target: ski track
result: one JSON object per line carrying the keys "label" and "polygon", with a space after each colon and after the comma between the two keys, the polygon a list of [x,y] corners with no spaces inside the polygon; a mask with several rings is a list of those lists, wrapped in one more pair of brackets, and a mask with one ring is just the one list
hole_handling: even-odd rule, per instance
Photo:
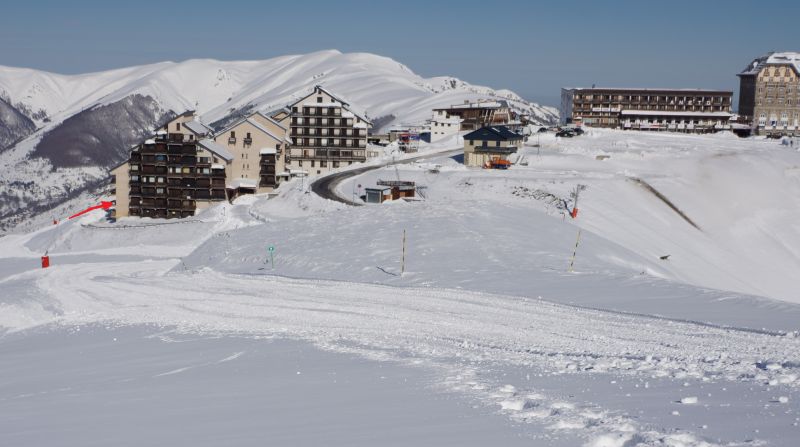
{"label": "ski track", "polygon": [[[48,269],[47,273],[27,273],[42,294],[59,303],[59,312],[38,323],[55,323],[68,326],[97,323],[152,324],[177,328],[179,332],[302,339],[334,352],[355,354],[374,360],[401,362],[440,370],[443,388],[464,392],[508,415],[513,421],[541,424],[549,431],[575,430],[588,440],[587,445],[660,445],[715,446],[685,431],[667,433],[641,425],[631,418],[590,404],[565,401],[563,396],[550,396],[493,382],[481,374],[493,364],[524,368],[539,374],[602,373],[635,378],[674,378],[680,380],[768,383],[795,397],[799,386],[800,338],[786,336],[566,306],[541,300],[448,289],[395,287],[322,280],[298,280],[280,277],[225,274],[208,269],[194,272],[171,272],[175,259],[140,263],[109,263],[101,274],[95,266],[78,264]],[[243,353],[237,353],[221,361],[231,361]],[[176,375],[188,368],[162,373]]]}

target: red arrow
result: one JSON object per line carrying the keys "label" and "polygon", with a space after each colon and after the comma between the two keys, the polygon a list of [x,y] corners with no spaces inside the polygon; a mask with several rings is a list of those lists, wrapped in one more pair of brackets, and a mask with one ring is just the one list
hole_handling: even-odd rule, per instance
{"label": "red arrow", "polygon": [[101,209],[108,210],[112,205],[113,207],[113,202],[107,201],[101,201],[101,204],[90,207],[71,216],[68,218],[71,219],[80,216],[96,209],[103,208]]}

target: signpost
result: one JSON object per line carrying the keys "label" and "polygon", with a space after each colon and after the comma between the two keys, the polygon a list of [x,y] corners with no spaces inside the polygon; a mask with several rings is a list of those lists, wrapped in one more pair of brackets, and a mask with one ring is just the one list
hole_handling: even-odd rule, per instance
{"label": "signpost", "polygon": [[[273,245],[269,245],[267,249],[268,249],[269,254],[270,258],[271,268],[274,269],[274,256],[275,246]],[[266,264],[266,259],[265,262]]]}

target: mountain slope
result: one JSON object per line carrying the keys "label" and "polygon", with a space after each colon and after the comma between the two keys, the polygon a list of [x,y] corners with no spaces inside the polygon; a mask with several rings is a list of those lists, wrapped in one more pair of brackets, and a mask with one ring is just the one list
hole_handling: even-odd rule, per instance
{"label": "mountain slope", "polygon": [[0,185],[5,191],[0,197],[0,235],[26,216],[25,208],[49,209],[85,190],[88,184],[101,184],[107,176],[107,169],[122,160],[128,147],[158,126],[168,113],[196,110],[206,123],[223,122],[245,111],[269,111],[286,105],[310,91],[314,85],[321,84],[348,100],[354,108],[369,115],[377,122],[376,130],[398,123],[420,123],[430,117],[432,108],[483,98],[505,98],[516,109],[547,123],[557,120],[556,111],[524,100],[510,91],[472,85],[452,77],[422,78],[405,66],[389,58],[364,53],[346,54],[332,50],[302,55],[283,56],[261,61],[221,61],[205,59],[161,63],[72,76],[27,69],[0,66],[0,95],[15,112],[16,125],[0,122],[0,136],[6,131],[17,142],[0,154]]}
{"label": "mountain slope", "polygon": [[11,105],[0,97],[0,151],[13,144],[20,139],[29,135],[34,131],[36,127],[32,120]]}

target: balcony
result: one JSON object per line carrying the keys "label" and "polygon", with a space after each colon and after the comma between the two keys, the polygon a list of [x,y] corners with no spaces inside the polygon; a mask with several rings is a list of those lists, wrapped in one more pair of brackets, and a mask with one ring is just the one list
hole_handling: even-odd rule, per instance
{"label": "balcony", "polygon": [[243,140],[243,144],[247,146],[252,145],[252,138],[244,138]]}
{"label": "balcony", "polygon": [[228,144],[230,144],[235,145],[237,140],[236,137],[229,137],[228,140]]}

